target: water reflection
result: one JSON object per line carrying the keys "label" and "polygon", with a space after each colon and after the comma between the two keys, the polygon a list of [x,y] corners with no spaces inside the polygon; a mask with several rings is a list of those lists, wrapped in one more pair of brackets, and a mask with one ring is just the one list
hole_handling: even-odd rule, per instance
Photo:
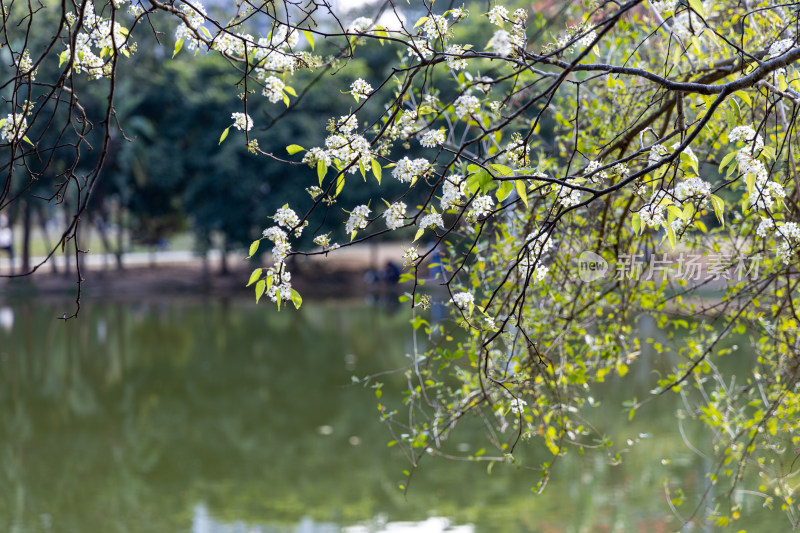
{"label": "water reflection", "polygon": [[[344,303],[305,304],[300,312],[279,312],[244,301],[176,301],[167,299],[132,303],[85,303],[80,321],[57,321],[62,306],[10,304],[11,327],[0,330],[0,530],[16,533],[203,532],[278,532],[413,533],[671,531],[678,523],[665,504],[662,482],[668,473],[681,478],[685,486],[701,489],[708,465],[689,453],[675,429],[675,402],[652,403],[629,424],[618,406],[633,394],[612,383],[598,393],[597,426],[632,439],[618,467],[594,455],[560,460],[546,496],[531,495],[539,475],[496,464],[490,476],[484,464],[424,460],[407,496],[397,489],[407,465],[394,449],[385,447],[390,436],[378,422],[372,389],[349,385],[351,378],[405,365],[410,347],[406,309],[378,309]],[[466,426],[452,446],[477,450],[482,444],[482,430]],[[403,375],[385,375],[385,397],[404,386]],[[531,452],[546,460],[547,450]],[[678,458],[662,466],[661,457]]]}

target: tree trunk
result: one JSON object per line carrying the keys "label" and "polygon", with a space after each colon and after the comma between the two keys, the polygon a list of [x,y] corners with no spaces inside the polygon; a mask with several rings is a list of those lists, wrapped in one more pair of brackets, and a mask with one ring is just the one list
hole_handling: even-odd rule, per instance
{"label": "tree trunk", "polygon": [[[44,213],[44,209],[37,203],[35,210],[44,242],[46,249],[49,251],[53,250],[52,242],[49,236],[49,232],[47,228],[47,221]],[[54,274],[58,274],[58,269],[57,262],[54,255],[49,261],[50,267],[53,273]]]}
{"label": "tree trunk", "polygon": [[222,235],[221,254],[221,265],[220,276],[226,276],[230,274],[229,268],[227,254],[228,256],[228,240],[227,236],[224,232]]}
{"label": "tree trunk", "polygon": [[29,200],[26,200],[24,204],[23,217],[23,229],[22,252],[22,273],[26,273],[30,272],[31,268],[30,238],[31,234],[31,214],[32,208]]}

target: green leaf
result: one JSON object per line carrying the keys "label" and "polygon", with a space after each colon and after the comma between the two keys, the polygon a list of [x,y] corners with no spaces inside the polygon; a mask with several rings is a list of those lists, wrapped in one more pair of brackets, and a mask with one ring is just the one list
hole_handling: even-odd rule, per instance
{"label": "green leaf", "polygon": [[259,247],[260,243],[260,238],[259,240],[253,241],[250,246],[249,250],[249,254],[248,258],[253,257],[254,253],[255,254]]}
{"label": "green leaf", "polygon": [[287,108],[290,106],[290,100],[288,96],[289,95],[283,94],[283,101]]}
{"label": "green leaf", "polygon": [[424,228],[420,228],[416,233],[414,238],[412,242],[414,242],[418,240],[424,233]]}
{"label": "green leaf", "polygon": [[359,158],[358,163],[358,167],[364,181],[366,181],[366,169],[363,163],[363,160]]}
{"label": "green leaf", "polygon": [[512,191],[514,187],[510,181],[502,181],[495,193],[496,198],[500,202],[504,201]]}
{"label": "green leaf", "polygon": [[223,142],[227,137],[229,133],[230,127],[229,125],[223,132],[220,137],[219,144],[220,146]]}
{"label": "green leaf", "polygon": [[315,46],[313,33],[307,30],[302,30],[302,31],[308,42],[313,52]]}
{"label": "green leaf", "polygon": [[33,144],[27,136],[24,136],[23,139],[25,141],[32,146],[34,146],[34,142]]}
{"label": "green leaf", "polygon": [[489,166],[495,170],[502,176],[507,177],[513,176],[514,172],[511,168],[504,165],[498,164],[492,164]]}
{"label": "green leaf", "polygon": [[423,16],[417,21],[413,28],[415,29],[425,23],[428,19],[428,17],[427,16]]}
{"label": "green leaf", "polygon": [[260,280],[256,285],[255,289],[256,301],[258,303],[261,297],[262,297],[266,290],[266,281],[264,280]]}
{"label": "green leaf", "polygon": [[371,167],[373,174],[375,177],[379,185],[380,185],[381,182],[382,168],[380,164],[377,160],[373,159],[371,161]]}
{"label": "green leaf", "polygon": [[295,306],[296,310],[300,308],[302,304],[302,298],[300,294],[295,289],[291,289],[290,296],[291,300]]}
{"label": "green leaf", "polygon": [[474,194],[480,190],[482,194],[486,194],[496,185],[492,177],[485,169],[482,169],[468,177],[466,186],[470,193]]}
{"label": "green leaf", "polygon": [[702,0],[689,0],[689,6],[702,18],[706,18],[706,13],[703,9],[703,4]]}
{"label": "green leaf", "polygon": [[286,151],[291,155],[293,155],[301,151],[302,151],[306,150],[301,146],[296,144],[292,144],[286,147]]}
{"label": "green leaf", "polygon": [[719,166],[719,172],[722,173],[722,171],[736,156],[737,152],[731,152],[725,156]]}
{"label": "green leaf", "polygon": [[67,52],[66,50],[62,52],[59,57],[59,69],[67,59],[68,55],[68,50]]}
{"label": "green leaf", "polygon": [[290,86],[284,86],[283,90],[287,93],[292,96],[297,97],[297,94],[294,88]]}
{"label": "green leaf", "polygon": [[211,39],[212,37],[212,36],[208,29],[203,26],[199,26],[201,27],[199,28],[201,31],[207,38]]}
{"label": "green leaf", "polygon": [[262,270],[261,268],[256,268],[252,273],[246,286],[250,286],[251,285],[258,280],[261,276]]}
{"label": "green leaf", "polygon": [[529,207],[525,181],[521,180],[517,180],[515,183],[515,188],[517,193],[522,200],[526,207]]}
{"label": "green leaf", "polygon": [[323,180],[327,172],[328,168],[324,163],[324,162],[320,160],[320,161],[317,162],[317,173],[319,180],[319,185],[321,186],[323,182]]}
{"label": "green leaf", "polygon": [[[676,244],[676,235],[674,229],[672,225],[668,225],[667,228],[667,236],[671,247],[674,251]],[[626,366],[626,370],[627,372],[627,368]],[[625,374],[620,374],[623,375]]]}
{"label": "green leaf", "polygon": [[722,199],[715,195],[710,195],[712,202],[715,214],[720,223],[724,226],[724,219],[723,215],[724,211],[724,203]]}
{"label": "green leaf", "polygon": [[345,179],[343,174],[339,174],[337,177],[336,187],[336,191],[335,192],[334,197],[336,197],[340,194],[344,187],[345,183]]}
{"label": "green leaf", "polygon": [[179,53],[183,46],[184,42],[184,38],[179,38],[175,43],[174,47],[173,58]]}

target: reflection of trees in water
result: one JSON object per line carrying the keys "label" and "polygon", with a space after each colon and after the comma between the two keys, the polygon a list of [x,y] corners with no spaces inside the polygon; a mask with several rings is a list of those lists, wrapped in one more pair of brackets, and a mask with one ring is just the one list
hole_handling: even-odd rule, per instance
{"label": "reflection of trees in water", "polygon": [[[478,531],[536,530],[543,523],[574,527],[621,523],[631,530],[636,524],[663,522],[659,485],[663,467],[652,457],[676,457],[682,444],[674,429],[674,407],[659,403],[660,410],[639,415],[629,427],[632,437],[655,426],[661,434],[643,443],[651,453],[625,453],[626,465],[617,468],[601,460],[571,458],[556,465],[561,471],[546,497],[534,497],[527,490],[536,483],[538,472],[515,472],[513,466],[496,465],[490,477],[483,465],[430,461],[416,472],[407,500],[396,487],[406,465],[386,448],[387,434],[377,420],[370,389],[346,385],[350,378],[404,365],[407,347],[407,316],[402,312],[391,315],[362,307],[305,305],[300,313],[274,313],[246,304],[228,302],[181,305],[164,301],[158,303],[89,305],[80,321],[55,321],[56,308],[25,303],[14,307],[16,329],[3,335],[0,347],[0,526],[20,532],[45,531],[48,520],[56,531],[88,533],[122,531],[183,531],[191,524],[194,505],[202,500],[220,522],[295,523],[304,515],[323,522],[352,523],[384,511],[396,519],[424,519],[430,510],[480,525]],[[600,393],[608,409],[598,409],[598,424],[615,434],[623,434],[618,405],[628,394],[612,384]],[[475,445],[482,441],[482,429],[465,427],[456,439]],[[401,387],[403,376],[382,376],[388,387]],[[332,426],[331,435],[317,433],[319,426]],[[351,436],[359,436],[360,446],[350,444]]]}

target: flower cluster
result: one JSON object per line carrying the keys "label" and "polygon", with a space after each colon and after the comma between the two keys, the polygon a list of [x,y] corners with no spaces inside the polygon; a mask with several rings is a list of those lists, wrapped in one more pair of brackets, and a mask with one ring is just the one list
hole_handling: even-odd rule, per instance
{"label": "flower cluster", "polygon": [[420,219],[419,224],[420,229],[434,229],[438,227],[443,227],[444,223],[441,214],[434,212],[425,215]]}
{"label": "flower cluster", "polygon": [[449,45],[445,50],[446,55],[445,59],[448,67],[455,71],[467,68],[467,61],[462,56],[467,52],[461,45],[457,44]]}
{"label": "flower cluster", "polygon": [[674,196],[680,201],[683,201],[690,198],[705,198],[711,193],[711,185],[707,182],[698,177],[692,177],[680,182],[675,188]]}
{"label": "flower cluster", "polygon": [[327,151],[319,147],[313,147],[306,152],[303,158],[302,162],[313,168],[317,166],[320,162],[326,167],[330,166],[331,160]]}
{"label": "flower cluster", "polygon": [[117,22],[96,15],[94,3],[88,0],[84,7],[82,22],[78,28],[78,17],[72,12],[67,13],[66,18],[75,35],[75,46],[74,51],[69,43],[60,58],[61,63],[72,60],[73,69],[78,73],[87,72],[92,80],[110,76],[113,68],[112,56],[117,53],[127,56],[136,51],[136,43],[128,43],[128,30]]}
{"label": "flower cluster", "polygon": [[792,262],[792,258],[800,245],[800,226],[795,222],[787,222],[776,228],[776,233],[782,238],[782,242],[778,245],[777,254],[779,258],[788,264]]}
{"label": "flower cluster", "polygon": [[529,148],[520,133],[516,132],[511,135],[511,140],[506,147],[507,156],[510,163],[518,167],[524,167],[528,165],[529,161]]}
{"label": "flower cluster", "polygon": [[366,228],[368,222],[366,218],[372,210],[366,205],[359,205],[352,210],[345,226],[346,232],[351,235],[358,230]]}
{"label": "flower cluster", "polygon": [[482,195],[475,198],[471,205],[471,209],[467,214],[467,220],[473,221],[485,217],[491,212],[494,205],[494,202],[491,196],[487,195]]}
{"label": "flower cluster", "polygon": [[524,409],[527,404],[524,400],[517,398],[513,398],[510,402],[510,408],[512,413],[519,415],[524,413]]}
{"label": "flower cluster", "polygon": [[284,96],[285,83],[280,79],[274,76],[268,76],[263,80],[264,86],[262,91],[262,95],[268,98],[271,103],[275,103],[283,100]]}
{"label": "flower cluster", "polygon": [[781,55],[791,48],[794,44],[794,39],[784,39],[774,42],[770,47],[768,53],[771,58],[773,58]]}
{"label": "flower cluster", "polygon": [[363,79],[359,78],[354,81],[351,85],[351,93],[356,100],[366,98],[372,93],[373,89],[371,85]]}
{"label": "flower cluster", "polygon": [[404,202],[397,202],[390,205],[384,213],[383,215],[386,221],[387,227],[391,230],[396,230],[404,225],[405,214],[407,207]]}
{"label": "flower cluster", "polygon": [[280,208],[279,208],[273,218],[278,225],[288,229],[294,228],[299,225],[300,221],[294,210],[292,210],[287,204]]}
{"label": "flower cluster", "polygon": [[466,92],[457,98],[454,103],[455,113],[458,118],[462,119],[478,111],[480,107],[480,102],[478,98]]}
{"label": "flower cluster", "polygon": [[559,204],[566,208],[574,206],[580,203],[581,199],[581,190],[573,187],[578,184],[578,178],[570,178],[566,180],[564,185],[556,185],[557,197],[556,199]]}
{"label": "flower cluster", "polygon": [[464,189],[466,182],[461,175],[452,175],[444,179],[440,204],[443,211],[456,207],[460,207],[461,198],[464,194]]}
{"label": "flower cluster", "polygon": [[460,309],[464,311],[468,311],[473,304],[474,306],[474,297],[471,293],[467,292],[461,292],[453,295],[450,301],[456,305]]}
{"label": "flower cluster", "polygon": [[412,160],[406,156],[398,162],[392,172],[393,177],[403,183],[413,183],[418,179],[426,174],[430,170],[431,166],[430,162],[427,159],[419,158]]}
{"label": "flower cluster", "polygon": [[230,116],[234,121],[234,127],[241,131],[250,131],[253,126],[253,120],[248,114],[244,113],[234,113]]}
{"label": "flower cluster", "polygon": [[322,234],[324,235],[319,235],[314,238],[313,242],[324,249],[331,248],[330,234]]}
{"label": "flower cluster", "polygon": [[439,129],[437,130],[430,130],[426,132],[421,136],[420,140],[420,144],[424,147],[428,148],[432,148],[443,144],[446,139],[446,135],[444,129]]}

